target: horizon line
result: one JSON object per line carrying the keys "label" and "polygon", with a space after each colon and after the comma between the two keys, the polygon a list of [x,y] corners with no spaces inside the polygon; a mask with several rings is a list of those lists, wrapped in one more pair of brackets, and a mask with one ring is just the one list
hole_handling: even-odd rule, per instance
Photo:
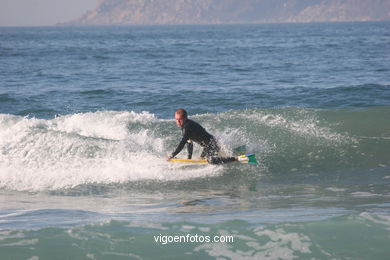
{"label": "horizon line", "polygon": [[352,20],[348,21],[300,21],[294,22],[296,21],[279,21],[259,22],[255,22],[247,23],[249,22],[238,23],[240,22],[234,23],[171,23],[173,24],[167,23],[156,23],[134,24],[75,24],[59,23],[51,25],[0,25],[0,28],[22,28],[55,27],[112,27],[117,26],[115,27],[136,26],[208,26],[231,25],[250,25],[273,24],[309,24],[332,23],[359,23],[382,22],[390,22],[390,20]]}

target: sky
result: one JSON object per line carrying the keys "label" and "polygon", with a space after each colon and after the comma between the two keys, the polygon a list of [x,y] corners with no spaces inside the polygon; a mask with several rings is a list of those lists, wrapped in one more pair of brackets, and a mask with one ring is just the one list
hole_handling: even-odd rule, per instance
{"label": "sky", "polygon": [[95,8],[97,4],[97,0],[0,0],[0,26],[45,26],[54,25],[61,22],[65,22],[79,17],[87,11]]}

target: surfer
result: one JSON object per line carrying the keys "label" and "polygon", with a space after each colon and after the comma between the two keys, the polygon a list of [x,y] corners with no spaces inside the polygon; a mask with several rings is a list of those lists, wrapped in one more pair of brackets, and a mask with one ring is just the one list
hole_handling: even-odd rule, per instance
{"label": "surfer", "polygon": [[217,164],[235,161],[238,159],[235,157],[217,157],[220,149],[214,136],[210,134],[198,123],[188,118],[187,113],[185,109],[178,109],[175,113],[175,118],[177,126],[181,128],[182,134],[182,138],[179,144],[173,153],[169,156],[167,160],[169,160],[173,158],[182,151],[187,143],[188,159],[192,159],[193,147],[193,141],[203,147],[203,150],[200,157],[202,158],[206,158],[210,163]]}

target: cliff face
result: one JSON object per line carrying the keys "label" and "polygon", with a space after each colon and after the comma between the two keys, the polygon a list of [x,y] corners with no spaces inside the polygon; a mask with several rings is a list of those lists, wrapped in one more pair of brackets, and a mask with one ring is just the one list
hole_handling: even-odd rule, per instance
{"label": "cliff face", "polygon": [[311,22],[334,21],[357,21],[380,20],[390,20],[390,0],[100,0],[96,8],[68,24],[93,25],[140,24],[218,24],[241,23],[284,22]]}

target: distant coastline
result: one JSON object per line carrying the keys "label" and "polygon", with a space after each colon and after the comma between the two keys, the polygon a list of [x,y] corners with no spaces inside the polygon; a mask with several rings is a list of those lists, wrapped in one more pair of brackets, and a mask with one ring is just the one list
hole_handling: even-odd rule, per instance
{"label": "distant coastline", "polygon": [[103,25],[98,24],[94,25],[95,24],[85,24],[63,23],[58,23],[51,25],[25,25],[21,26],[17,25],[8,25],[4,26],[0,25],[0,28],[43,28],[78,27],[82,28],[93,27],[116,27],[139,26],[151,26],[149,27],[158,26],[220,26],[251,25],[284,24],[323,24],[330,23],[328,24],[337,23],[378,23],[382,22],[386,23],[390,23],[390,20],[371,20],[367,21],[332,21],[310,22],[274,22],[244,23],[208,24],[149,24],[101,24]]}
{"label": "distant coastline", "polygon": [[383,21],[390,20],[390,0],[374,0],[370,1],[362,0],[315,0],[309,1],[287,0],[241,0],[237,5],[237,1],[227,0],[163,0],[159,1],[143,0],[101,0],[95,9],[89,11],[80,17],[71,21],[56,24],[62,26],[71,25],[75,26],[86,25],[189,25],[242,24],[285,23],[341,22],[352,22]]}

